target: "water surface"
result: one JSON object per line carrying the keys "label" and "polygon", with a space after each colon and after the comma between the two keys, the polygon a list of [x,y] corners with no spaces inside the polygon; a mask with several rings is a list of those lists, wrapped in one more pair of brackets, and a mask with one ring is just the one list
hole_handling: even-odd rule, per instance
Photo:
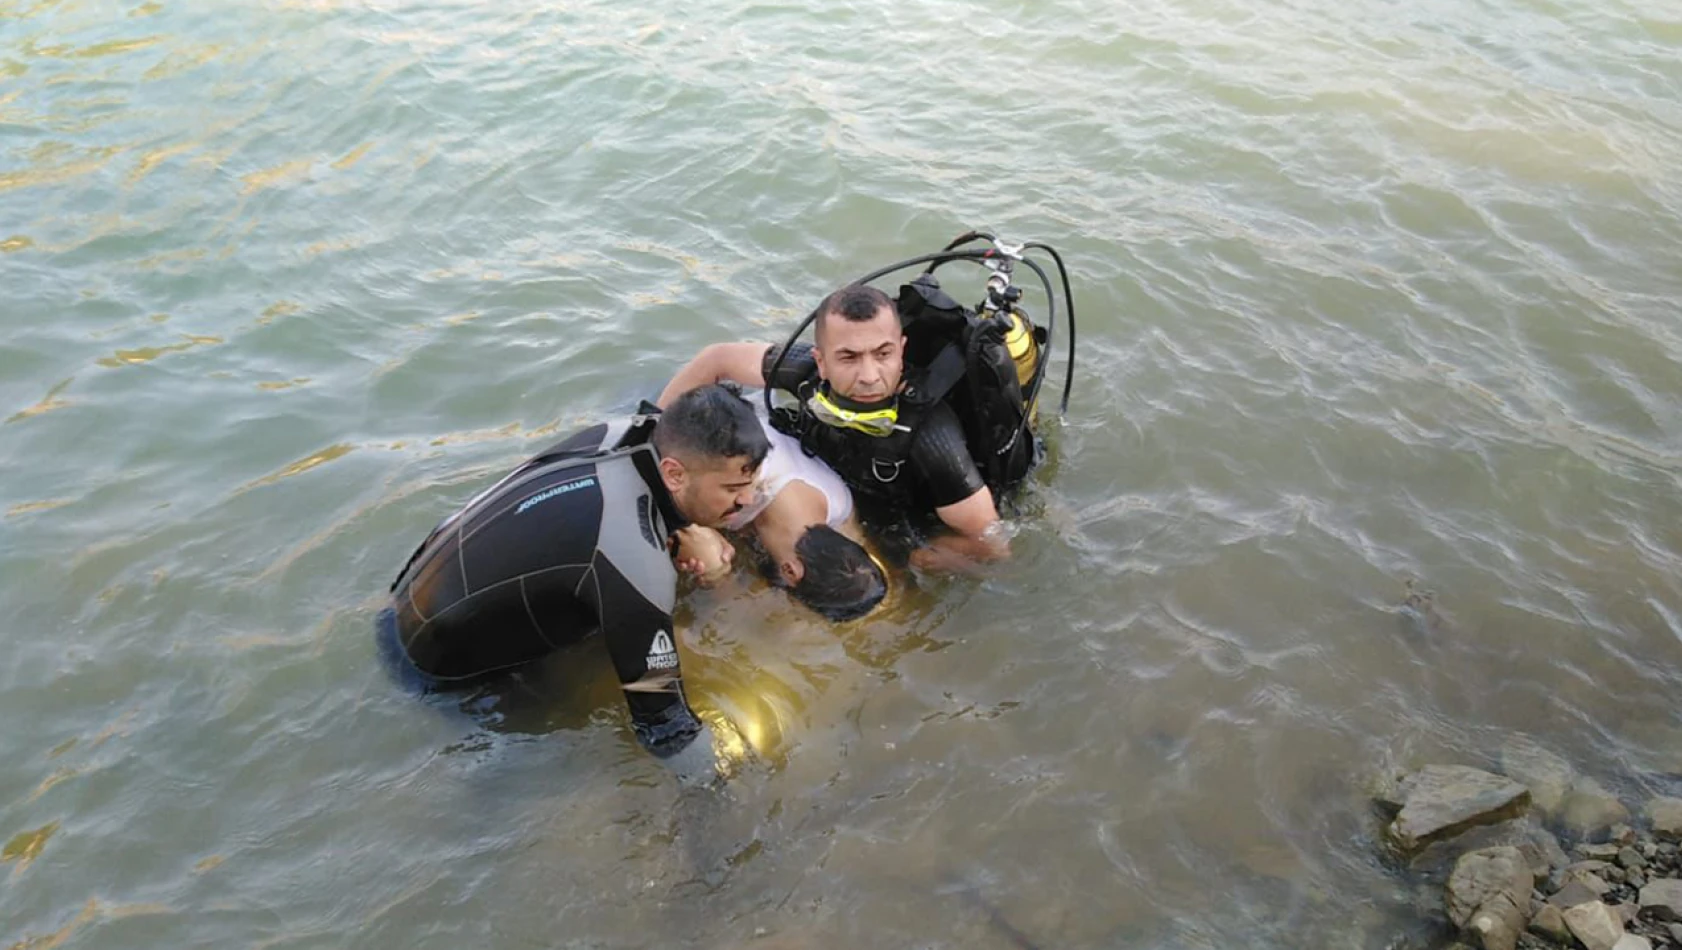
{"label": "water surface", "polygon": [[[1426,761],[1484,762],[1516,731],[1532,735],[1636,802],[1682,775],[1682,94],[1682,10],[1666,0],[1388,4],[1159,2],[697,4],[0,0],[0,595],[8,660],[0,669],[0,944],[10,947],[909,946],[1175,947],[1388,945],[1437,900],[1380,859],[1364,786],[1374,773]],[[634,744],[600,650],[570,651],[500,721],[401,693],[378,668],[368,630],[386,584],[430,525],[559,431],[628,410],[706,342],[777,336],[835,284],[973,227],[1056,244],[1076,279],[1082,345],[1071,414],[1047,427],[1055,458],[1030,488],[1011,563],[980,580],[907,579],[879,616],[834,630],[749,581],[688,599],[680,638],[695,704],[741,728],[757,753],[722,796],[685,794]],[[1435,622],[1399,609],[1410,585],[1435,592]]]}

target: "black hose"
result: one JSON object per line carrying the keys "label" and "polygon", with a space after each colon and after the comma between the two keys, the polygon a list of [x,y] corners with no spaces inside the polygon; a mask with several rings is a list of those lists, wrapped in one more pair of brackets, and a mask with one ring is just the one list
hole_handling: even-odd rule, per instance
{"label": "black hose", "polygon": [[[896,271],[922,263],[935,262],[943,263],[950,260],[974,260],[978,262],[994,255],[995,250],[947,250],[931,254],[920,255],[879,269],[856,280],[851,284],[865,284]],[[761,395],[768,415],[772,410],[771,397],[772,383],[790,349],[804,331],[815,321],[819,311],[815,308],[796,328],[779,351],[777,356],[765,374],[765,388]]]}
{"label": "black hose", "polygon": [[[959,246],[981,238],[996,243],[992,235],[982,232],[972,231],[956,239],[940,252],[916,256],[878,269],[856,280],[852,284],[865,284],[902,269],[924,263],[930,264],[926,273],[932,272],[936,266],[955,260],[969,260],[981,264],[998,254],[995,249],[975,250],[955,250]],[[1041,242],[1030,242],[1022,247],[1045,250],[1052,256],[1059,269],[1069,313],[1069,337],[1067,367],[1064,392],[1060,405],[1060,414],[1066,414],[1072,389],[1074,361],[1075,323],[1072,292],[1065,265],[1059,253],[1052,247]],[[1054,289],[1045,270],[1036,262],[1025,257],[1020,260],[1034,271],[1041,281],[1047,295],[1046,350],[1039,361],[1029,393],[1025,394],[1025,404],[1031,404],[1042,384],[1054,336],[1056,306]],[[766,385],[761,395],[768,414],[772,411],[771,396],[772,382],[793,345],[818,316],[818,309],[814,309],[799,324],[783,345],[765,376]]]}
{"label": "black hose", "polygon": [[[1061,401],[1060,414],[1066,414],[1072,388],[1076,332],[1076,319],[1071,287],[1066,268],[1060,254],[1049,245],[1039,242],[1031,242],[1024,245],[1024,249],[1043,249],[1052,256],[1058,267],[1064,290],[1068,313],[1069,332],[1068,353],[1064,394]],[[1048,348],[1050,340],[1048,333]]]}
{"label": "black hose", "polygon": [[765,385],[761,395],[769,421],[773,409],[771,398],[774,380],[790,349],[807,327],[813,324],[820,310],[816,308],[804,318],[781,348],[771,366],[765,373]]}
{"label": "black hose", "polygon": [[[993,244],[997,245],[997,239],[993,234],[982,231],[971,230],[955,238],[944,247],[942,251],[951,251],[963,245],[984,239]],[[932,262],[924,272],[931,275],[943,261]]]}
{"label": "black hose", "polygon": [[944,251],[917,256],[879,269],[853,281],[852,284],[865,284],[899,270],[919,264],[932,262],[943,263],[954,260],[973,260],[978,262],[997,255],[998,251],[991,249],[969,249]]}
{"label": "black hose", "polygon": [[1032,405],[1042,384],[1044,374],[1049,362],[1049,356],[1054,338],[1054,331],[1056,307],[1054,291],[1045,270],[1036,262],[1025,257],[1020,261],[1033,270],[1040,278],[1047,294],[1047,313],[1046,324],[1047,336],[1044,351],[1037,362],[1035,373],[1029,392],[1024,394],[1024,407]]}

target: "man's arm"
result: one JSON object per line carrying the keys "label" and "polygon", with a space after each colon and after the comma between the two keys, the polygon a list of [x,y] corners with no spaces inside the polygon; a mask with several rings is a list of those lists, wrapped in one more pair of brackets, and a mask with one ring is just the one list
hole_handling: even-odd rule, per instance
{"label": "man's arm", "polygon": [[939,403],[924,420],[910,451],[913,470],[935,504],[935,513],[952,533],[937,536],[912,554],[912,563],[921,569],[947,571],[973,571],[981,564],[1005,559],[1010,555],[993,497],[970,454],[961,423],[949,407]]}
{"label": "man's arm", "polygon": [[[610,513],[599,529],[598,546],[590,568],[591,581],[581,586],[586,605],[591,609],[619,681],[637,739],[650,752],[662,759],[672,756],[704,734],[703,725],[691,710],[684,695],[672,612],[675,605],[677,577],[664,544],[650,544],[637,528],[631,504]],[[612,478],[614,473],[600,471],[599,477]]]}
{"label": "man's arm", "polygon": [[694,388],[723,381],[731,381],[744,386],[760,388],[765,385],[762,363],[769,344],[752,342],[709,344],[678,371],[660,394],[656,403],[664,409],[680,395]]}
{"label": "man's arm", "polygon": [[936,508],[936,514],[953,533],[936,536],[911,554],[911,562],[920,569],[942,571],[971,571],[983,564],[1009,558],[1009,547],[1002,535],[1002,525],[998,518],[991,491],[984,486],[960,502]]}

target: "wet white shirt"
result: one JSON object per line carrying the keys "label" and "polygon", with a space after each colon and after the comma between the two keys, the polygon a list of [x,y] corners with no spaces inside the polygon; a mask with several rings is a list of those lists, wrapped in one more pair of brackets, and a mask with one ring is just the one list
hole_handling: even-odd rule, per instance
{"label": "wet white shirt", "polygon": [[837,529],[852,515],[853,501],[851,493],[842,480],[827,464],[803,452],[797,440],[778,431],[766,421],[763,405],[755,400],[755,412],[770,444],[770,449],[759,471],[754,501],[726,520],[723,525],[730,530],[741,530],[764,510],[782,489],[793,481],[801,481],[819,490],[827,500],[826,524]]}

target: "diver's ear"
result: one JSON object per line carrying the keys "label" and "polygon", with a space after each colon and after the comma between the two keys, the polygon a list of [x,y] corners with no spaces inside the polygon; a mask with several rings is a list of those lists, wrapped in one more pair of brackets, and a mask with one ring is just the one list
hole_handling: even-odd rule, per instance
{"label": "diver's ear", "polygon": [[800,583],[804,575],[804,566],[798,557],[780,561],[778,565],[779,574],[788,587],[793,587]]}
{"label": "diver's ear", "polygon": [[669,456],[660,458],[658,465],[662,480],[668,491],[674,494],[680,493],[686,485],[688,476],[687,470],[681,461]]}

